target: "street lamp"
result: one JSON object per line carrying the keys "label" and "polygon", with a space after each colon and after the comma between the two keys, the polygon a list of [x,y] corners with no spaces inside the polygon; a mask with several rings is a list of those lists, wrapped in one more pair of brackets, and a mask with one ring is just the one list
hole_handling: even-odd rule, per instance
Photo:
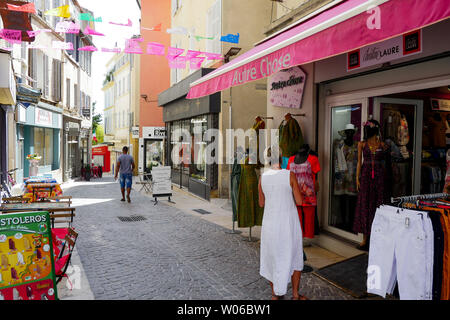
{"label": "street lamp", "polygon": [[225,63],[228,63],[230,61],[230,57],[237,55],[241,50],[241,48],[237,47],[231,47],[227,53],[225,54],[224,59]]}

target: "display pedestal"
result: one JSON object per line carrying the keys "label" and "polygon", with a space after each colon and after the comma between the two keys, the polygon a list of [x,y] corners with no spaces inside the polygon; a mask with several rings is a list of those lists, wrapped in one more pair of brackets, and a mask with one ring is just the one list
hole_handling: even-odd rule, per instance
{"label": "display pedestal", "polygon": [[232,230],[226,230],[225,233],[230,234],[241,234],[242,232],[243,231],[235,230],[235,221],[233,221],[233,223]]}
{"label": "display pedestal", "polygon": [[244,241],[251,242],[255,242],[259,240],[260,239],[255,238],[251,236],[251,232],[252,228],[250,226],[249,231],[249,236],[247,237],[243,237],[242,240]]}

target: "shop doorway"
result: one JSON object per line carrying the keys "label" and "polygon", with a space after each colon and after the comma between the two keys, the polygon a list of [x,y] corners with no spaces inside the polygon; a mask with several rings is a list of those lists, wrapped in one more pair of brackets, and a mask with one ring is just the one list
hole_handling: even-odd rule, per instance
{"label": "shop doorway", "polygon": [[158,166],[162,166],[164,162],[163,161],[163,155],[164,147],[163,140],[145,139],[144,142],[144,173],[150,173],[153,167]]}
{"label": "shop doorway", "polygon": [[380,122],[382,130],[381,135],[381,139],[391,147],[391,164],[392,168],[391,193],[393,197],[405,196],[415,194],[420,194],[421,174],[421,163],[423,116],[423,100],[401,99],[386,97],[377,97],[373,99],[373,118]]}

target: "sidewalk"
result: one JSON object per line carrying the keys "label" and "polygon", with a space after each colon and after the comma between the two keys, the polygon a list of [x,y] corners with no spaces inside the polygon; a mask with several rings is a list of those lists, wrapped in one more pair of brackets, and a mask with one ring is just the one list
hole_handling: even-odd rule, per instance
{"label": "sidewalk", "polygon": [[[158,200],[183,212],[189,214],[231,230],[233,229],[231,200],[217,198],[213,198],[210,202],[190,193],[186,190],[173,185],[173,197],[171,197],[172,203],[167,201],[167,198],[160,198]],[[314,240],[304,239],[304,249],[307,259],[306,264],[316,270],[324,267],[348,259],[338,254],[325,249],[314,244]],[[234,235],[243,239],[241,240],[249,239],[250,233],[250,228],[238,228],[235,222],[235,229],[243,233]],[[261,231],[261,226],[256,226],[251,229],[251,236],[253,240],[259,242]],[[202,209],[210,213],[208,214],[203,214],[193,211],[196,209]],[[136,191],[140,190],[141,185],[133,185],[133,189]],[[145,195],[151,198],[151,193]],[[146,193],[142,190],[141,195]]]}

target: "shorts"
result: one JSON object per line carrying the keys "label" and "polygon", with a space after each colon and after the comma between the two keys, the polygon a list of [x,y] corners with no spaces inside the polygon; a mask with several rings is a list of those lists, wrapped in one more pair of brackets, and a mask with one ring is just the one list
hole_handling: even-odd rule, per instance
{"label": "shorts", "polygon": [[433,265],[433,232],[431,222],[426,212],[421,212],[404,209],[397,213],[397,208],[382,205],[376,212],[372,226],[369,253],[367,292],[385,297],[386,293],[392,294],[397,280],[401,300],[431,300]]}
{"label": "shorts", "polygon": [[126,186],[126,188],[129,189],[132,187],[132,175],[131,173],[127,174],[120,173],[120,185],[123,190]]}

